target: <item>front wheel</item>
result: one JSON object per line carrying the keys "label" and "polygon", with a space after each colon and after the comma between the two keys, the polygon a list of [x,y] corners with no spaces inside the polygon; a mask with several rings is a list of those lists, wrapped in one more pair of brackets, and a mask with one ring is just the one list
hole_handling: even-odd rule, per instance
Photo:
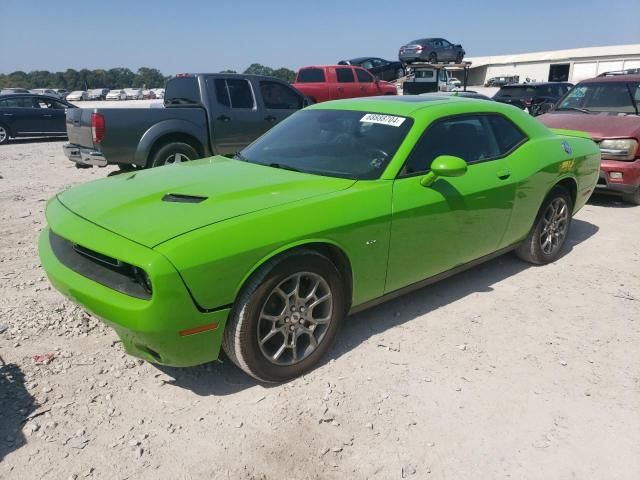
{"label": "front wheel", "polygon": [[174,165],[199,158],[198,152],[189,144],[182,142],[171,142],[159,148],[151,157],[148,163],[149,167],[157,167],[167,165]]}
{"label": "front wheel", "polygon": [[640,187],[639,185],[634,192],[625,194],[623,196],[623,200],[627,203],[633,204],[636,205],[640,205]]}
{"label": "front wheel", "polygon": [[463,59],[463,55],[460,51],[460,53],[458,53],[455,59],[455,63],[457,64],[461,64]]}
{"label": "front wheel", "polygon": [[9,132],[8,128],[1,124],[0,125],[0,145],[7,143],[9,140]]}
{"label": "front wheel", "polygon": [[429,63],[434,64],[435,64],[438,62],[437,55],[435,52],[432,52],[429,56]]}
{"label": "front wheel", "polygon": [[256,379],[266,382],[284,382],[299,376],[316,366],[332,344],[340,323],[346,312],[346,300],[342,278],[333,263],[321,254],[309,249],[286,254],[266,264],[256,272],[237,298],[224,333],[223,348],[227,355],[237,366]]}
{"label": "front wheel", "polygon": [[571,197],[565,188],[557,186],[548,194],[537,216],[535,224],[526,239],[516,250],[516,254],[522,259],[531,263],[540,265],[549,263],[557,259],[566,240],[568,234],[572,216],[573,204]]}

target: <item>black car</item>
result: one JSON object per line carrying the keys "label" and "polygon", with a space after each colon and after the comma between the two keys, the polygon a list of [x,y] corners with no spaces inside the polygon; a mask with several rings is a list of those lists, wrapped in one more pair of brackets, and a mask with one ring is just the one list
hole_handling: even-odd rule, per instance
{"label": "black car", "polygon": [[479,99],[483,100],[492,101],[490,97],[479,93],[475,91],[468,90],[466,91],[438,92],[433,92],[423,93],[419,95],[432,96],[454,96],[458,97]]}
{"label": "black car", "polygon": [[375,57],[359,57],[349,60],[344,60],[337,63],[340,65],[352,65],[364,68],[371,72],[377,79],[388,81],[392,81],[402,77],[406,74],[402,63],[398,61],[390,61]]}
{"label": "black car", "polygon": [[425,38],[412,41],[400,48],[398,57],[401,62],[408,64],[415,62],[443,63],[454,62],[459,65],[464,58],[465,52],[460,44],[453,44],[442,38]]}
{"label": "black car", "polygon": [[484,85],[486,87],[501,87],[510,84],[519,82],[519,76],[501,76],[499,77],[492,77],[487,80]]}
{"label": "black car", "polygon": [[0,145],[8,142],[9,138],[28,137],[66,136],[65,110],[69,108],[76,108],[72,104],[53,96],[29,94],[8,94],[0,96]]}
{"label": "black car", "polygon": [[536,116],[546,112],[565,94],[573,87],[573,84],[564,82],[539,82],[541,83],[515,84],[502,86],[498,92],[494,95],[493,100],[503,103],[511,104],[519,108],[528,110],[531,115]]}

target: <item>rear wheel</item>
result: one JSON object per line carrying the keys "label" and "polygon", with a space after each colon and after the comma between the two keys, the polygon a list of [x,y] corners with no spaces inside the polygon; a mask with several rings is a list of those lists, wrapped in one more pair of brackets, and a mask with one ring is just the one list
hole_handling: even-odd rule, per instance
{"label": "rear wheel", "polygon": [[528,262],[539,265],[549,263],[557,259],[568,235],[573,207],[573,203],[569,194],[563,187],[557,186],[552,190],[543,203],[532,229],[525,241],[516,249],[516,254],[522,259]]}
{"label": "rear wheel", "polygon": [[344,286],[340,275],[334,264],[321,254],[309,249],[287,254],[266,264],[256,272],[237,298],[224,333],[223,346],[225,353],[237,366],[256,379],[266,382],[283,382],[301,375],[315,366],[331,346],[346,309]]}
{"label": "rear wheel", "polygon": [[182,142],[171,142],[157,149],[150,159],[149,163],[149,167],[155,167],[167,165],[173,165],[199,158],[198,152],[189,144]]}
{"label": "rear wheel", "polygon": [[435,64],[438,62],[437,55],[435,52],[432,52],[429,56],[429,62],[433,64]]}
{"label": "rear wheel", "polygon": [[3,144],[7,143],[9,140],[9,131],[7,127],[1,124],[0,125],[0,145]]}
{"label": "rear wheel", "polygon": [[636,205],[640,205],[640,186],[636,188],[635,192],[630,193],[626,194],[623,195],[623,200],[628,203]]}

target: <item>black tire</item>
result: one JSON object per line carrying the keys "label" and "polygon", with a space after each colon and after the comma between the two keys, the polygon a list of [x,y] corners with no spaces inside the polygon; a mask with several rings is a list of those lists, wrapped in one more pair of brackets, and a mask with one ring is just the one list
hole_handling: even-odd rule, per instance
{"label": "black tire", "polygon": [[[340,324],[346,313],[346,303],[344,283],[339,272],[333,263],[321,254],[311,250],[303,249],[284,254],[268,262],[256,271],[244,287],[236,299],[225,330],[223,340],[223,349],[227,356],[240,368],[248,374],[261,381],[274,383],[288,381],[301,375],[315,367],[333,343]],[[260,343],[262,313],[272,299],[275,289],[296,274],[301,272],[313,274],[324,279],[333,300],[331,311],[327,316],[329,320],[323,330],[318,330],[321,336],[315,348],[295,363],[278,365],[268,358]],[[289,340],[281,333],[273,335],[274,349],[280,344],[284,345]],[[287,332],[300,327],[280,325]],[[285,303],[282,312],[289,312]],[[313,316],[313,308],[306,313]],[[293,354],[291,350],[286,350],[287,354]],[[310,341],[306,348],[311,349]],[[295,323],[292,313],[291,322]]]}
{"label": "black tire", "polygon": [[178,163],[177,161],[169,161],[172,157],[181,159],[178,161],[186,161],[198,159],[200,156],[194,147],[189,144],[182,142],[171,142],[156,149],[151,155],[148,162],[148,167],[150,168]]}
{"label": "black tire", "polygon": [[640,186],[636,188],[635,192],[629,193],[623,195],[623,201],[634,205],[640,205]]}
{"label": "black tire", "polygon": [[[540,265],[550,263],[557,259],[569,234],[573,208],[573,202],[569,193],[566,189],[557,185],[548,195],[544,201],[536,218],[534,225],[526,239],[516,248],[516,254],[523,260],[533,264]],[[565,206],[566,216],[563,221],[555,221],[550,213],[553,208],[552,204]],[[551,242],[550,250],[547,240]],[[557,241],[553,245],[553,239]]]}
{"label": "black tire", "polygon": [[455,59],[455,63],[458,64],[462,63],[463,57],[462,53],[458,53]]}
{"label": "black tire", "polygon": [[428,58],[429,59],[429,63],[434,64],[438,63],[437,55],[435,52],[431,52]]}
{"label": "black tire", "polygon": [[5,144],[9,142],[10,135],[10,131],[8,127],[0,122],[0,145]]}

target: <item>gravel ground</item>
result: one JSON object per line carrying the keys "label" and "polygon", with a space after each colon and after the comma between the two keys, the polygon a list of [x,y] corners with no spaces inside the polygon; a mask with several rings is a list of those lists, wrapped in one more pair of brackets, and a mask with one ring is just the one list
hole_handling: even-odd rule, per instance
{"label": "gravel ground", "polygon": [[69,186],[107,175],[109,169],[78,170],[61,155],[61,141],[19,141],[0,148],[0,421],[0,479],[346,479],[639,479],[640,473],[640,210],[606,197],[596,197],[576,216],[564,255],[555,264],[532,268],[510,254],[427,288],[349,318],[326,362],[307,376],[280,386],[261,386],[226,361],[185,369],[160,368],[125,355],[115,333],[51,289],[39,264],[35,240],[44,223],[45,200]]}

